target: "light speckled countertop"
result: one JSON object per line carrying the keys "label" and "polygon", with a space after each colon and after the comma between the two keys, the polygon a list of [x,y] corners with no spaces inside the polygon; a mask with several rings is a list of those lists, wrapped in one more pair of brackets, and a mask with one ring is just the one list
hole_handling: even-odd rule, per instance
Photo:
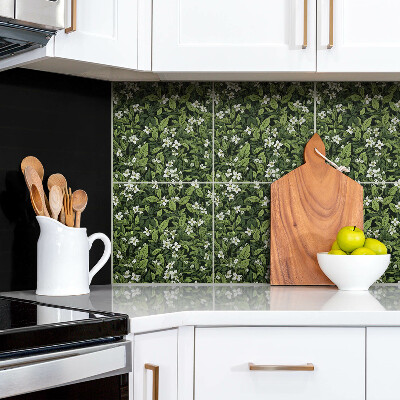
{"label": "light speckled countertop", "polygon": [[138,333],[187,325],[204,326],[400,326],[400,285],[394,284],[375,285],[367,292],[338,291],[335,287],[273,287],[269,285],[220,285],[137,285],[92,286],[90,295],[63,297],[55,297],[37,296],[34,291],[0,293],[2,295],[58,305],[128,314],[131,319],[131,332]]}

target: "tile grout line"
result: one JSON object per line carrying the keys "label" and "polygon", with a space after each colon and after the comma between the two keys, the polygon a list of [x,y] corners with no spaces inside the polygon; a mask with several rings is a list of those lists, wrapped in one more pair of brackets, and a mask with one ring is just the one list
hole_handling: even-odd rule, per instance
{"label": "tile grout line", "polygon": [[215,84],[216,83],[212,82],[212,283],[215,284]]}
{"label": "tile grout line", "polygon": [[114,103],[113,99],[114,95],[114,86],[115,85],[111,84],[111,186],[112,184],[111,193],[111,258],[110,262],[111,266],[111,284],[113,284],[113,279],[114,275],[113,270],[114,264],[113,266],[114,245],[113,241],[114,235],[114,228],[113,224],[114,218],[114,204],[113,200],[114,190],[114,161],[113,154],[114,156],[113,141],[114,128],[113,123],[113,115]]}
{"label": "tile grout line", "polygon": [[317,131],[317,82],[314,82],[314,90],[313,95],[314,99],[314,133],[318,132]]}
{"label": "tile grout line", "polygon": [[[142,185],[140,184],[147,185],[153,184],[162,185],[188,185],[188,184],[192,185],[194,181],[192,182],[178,182],[156,181],[145,181],[139,182],[141,181],[126,182],[118,181],[114,181],[112,185]],[[270,185],[275,181],[238,181],[228,182],[220,181],[222,182],[216,181],[212,181],[208,182],[196,182],[197,184],[202,185],[212,185],[216,184],[221,185],[235,184],[242,185],[240,184],[253,185]],[[377,182],[365,181],[367,182],[361,181],[356,181],[357,183],[367,185],[384,185],[399,184],[399,181],[385,181]]]}

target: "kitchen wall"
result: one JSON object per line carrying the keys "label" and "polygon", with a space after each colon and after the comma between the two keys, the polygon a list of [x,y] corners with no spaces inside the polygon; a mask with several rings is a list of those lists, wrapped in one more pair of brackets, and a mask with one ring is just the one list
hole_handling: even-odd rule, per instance
{"label": "kitchen wall", "polygon": [[[36,244],[39,234],[39,229],[20,167],[21,160],[28,155],[36,155],[44,165],[45,180],[50,174],[60,172],[65,175],[72,189],[82,188],[87,191],[89,198],[88,207],[82,215],[82,225],[87,227],[88,233],[103,232],[111,236],[111,186],[110,177],[111,159],[110,138],[111,116],[111,104],[110,97],[111,87],[110,83],[19,69],[0,73],[0,254],[1,260],[0,291],[36,289]],[[98,284],[111,283],[111,263],[108,263],[94,278],[93,283]],[[99,259],[103,251],[103,244],[94,242],[90,257],[92,266]]]}
{"label": "kitchen wall", "polygon": [[269,191],[270,183],[302,164],[304,145],[316,130],[325,142],[328,157],[338,164],[350,167],[349,176],[364,185],[365,232],[368,236],[375,237],[385,242],[393,256],[391,264],[381,281],[394,282],[400,281],[400,188],[400,133],[400,83],[317,83],[257,82],[235,83],[207,83],[160,82],[156,83],[120,83],[113,86],[114,131],[113,136],[113,232],[114,242],[113,268],[114,282],[187,282],[208,283],[269,282]]}

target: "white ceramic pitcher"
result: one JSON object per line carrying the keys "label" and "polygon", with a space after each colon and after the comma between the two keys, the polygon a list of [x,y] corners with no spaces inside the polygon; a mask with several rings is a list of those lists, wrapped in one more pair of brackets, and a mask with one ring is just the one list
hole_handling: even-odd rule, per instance
{"label": "white ceramic pitcher", "polygon": [[[37,216],[37,220],[40,226],[40,234],[37,245],[37,287],[36,294],[48,296],[62,296],[86,294],[90,292],[89,286],[94,276],[105,264],[109,258],[111,253],[111,243],[108,237],[102,233],[95,233],[88,237],[87,236],[86,228],[80,228],[68,227],[57,221],[49,217]],[[89,251],[95,239],[102,240],[105,247],[103,255],[94,267],[89,272]]]}

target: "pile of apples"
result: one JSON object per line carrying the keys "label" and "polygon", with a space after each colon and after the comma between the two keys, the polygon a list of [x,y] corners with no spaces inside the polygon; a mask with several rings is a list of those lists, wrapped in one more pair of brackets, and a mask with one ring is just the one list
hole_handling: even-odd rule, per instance
{"label": "pile of apples", "polygon": [[387,254],[387,248],[383,243],[376,239],[370,238],[366,238],[363,231],[355,226],[346,226],[339,231],[331,249],[328,254],[337,255],[380,255]]}

